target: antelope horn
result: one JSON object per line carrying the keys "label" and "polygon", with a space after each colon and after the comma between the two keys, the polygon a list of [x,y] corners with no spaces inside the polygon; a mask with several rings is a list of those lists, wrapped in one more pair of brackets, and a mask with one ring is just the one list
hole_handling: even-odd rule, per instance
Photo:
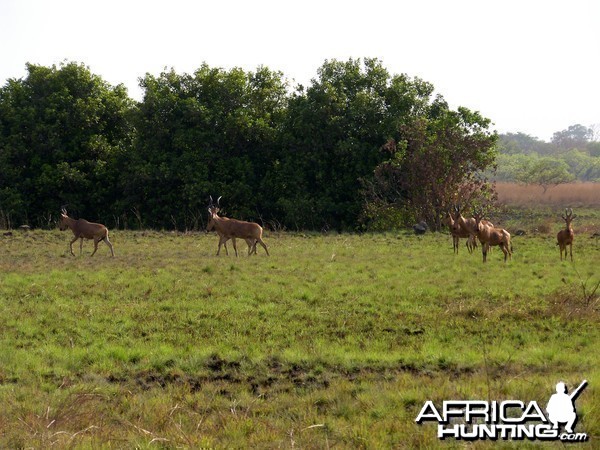
{"label": "antelope horn", "polygon": [[217,200],[217,205],[220,206],[219,201],[221,200],[219,199],[223,197],[221,196],[219,196]]}
{"label": "antelope horn", "polygon": [[210,201],[210,204],[212,207],[213,203],[213,199],[211,194],[209,197]]}

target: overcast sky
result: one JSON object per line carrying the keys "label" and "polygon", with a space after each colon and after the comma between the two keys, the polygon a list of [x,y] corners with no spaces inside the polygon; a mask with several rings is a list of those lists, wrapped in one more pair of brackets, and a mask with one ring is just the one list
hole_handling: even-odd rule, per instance
{"label": "overcast sky", "polygon": [[577,123],[587,126],[600,123],[600,0],[415,0],[321,1],[251,0],[208,1],[176,0],[163,1],[145,0],[0,0],[0,86],[8,79],[25,77],[25,62],[50,66],[65,61],[81,62],[112,85],[125,83],[132,98],[142,99],[137,79],[148,73],[157,75],[166,67],[181,73],[192,72],[205,62],[212,67],[239,67],[251,72],[261,65],[280,71],[295,83],[308,84],[326,59],[377,57],[392,74],[405,73],[431,82],[452,107],[465,106],[490,118],[499,132],[523,132],[548,141],[554,133]]}

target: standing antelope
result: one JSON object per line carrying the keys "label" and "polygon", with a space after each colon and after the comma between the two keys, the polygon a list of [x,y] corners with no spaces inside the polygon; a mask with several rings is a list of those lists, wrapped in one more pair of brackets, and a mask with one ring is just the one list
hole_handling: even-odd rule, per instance
{"label": "standing antelope", "polygon": [[218,216],[220,210],[219,201],[221,197],[217,198],[217,205],[211,204],[208,209],[209,215],[209,219],[207,227],[208,232],[214,228],[219,236],[219,243],[217,253],[219,256],[221,247],[224,244],[227,254],[226,242],[231,238],[236,256],[238,256],[235,238],[245,239],[249,248],[248,254],[256,253],[256,246],[259,242],[269,256],[269,253],[266,245],[262,239],[262,227],[256,223],[237,220]]}
{"label": "standing antelope", "polygon": [[570,207],[569,209],[565,209],[565,215],[560,217],[565,220],[566,228],[559,231],[557,235],[557,244],[560,248],[560,257],[562,262],[562,255],[564,249],[565,257],[565,261],[567,258],[567,246],[569,246],[570,254],[571,261],[573,261],[572,248],[574,237],[574,231],[571,225],[572,220],[578,216],[572,214],[574,213]]}
{"label": "standing antelope", "polygon": [[473,253],[473,243],[475,242],[470,232],[466,230],[464,230],[454,218],[450,212],[448,212],[447,220],[446,221],[453,239],[453,245],[454,253],[458,254],[459,244],[459,238],[467,238],[467,242],[466,245],[469,253]]}
{"label": "standing antelope", "polygon": [[113,247],[108,237],[108,229],[102,224],[88,222],[87,220],[81,219],[76,220],[68,216],[65,208],[61,208],[61,218],[59,222],[59,229],[63,231],[70,228],[74,235],[73,239],[70,243],[70,253],[75,256],[72,245],[77,239],[80,239],[80,255],[82,254],[83,240],[86,239],[93,239],[94,243],[94,250],[90,256],[92,256],[97,252],[99,241],[104,241],[109,247],[113,258],[114,256],[114,252]]}
{"label": "standing antelope", "polygon": [[475,213],[474,217],[476,224],[477,236],[482,244],[483,261],[485,264],[487,257],[487,253],[490,247],[499,245],[504,254],[504,261],[506,262],[508,258],[512,259],[512,245],[510,239],[511,237],[509,232],[504,229],[485,224],[479,213]]}
{"label": "standing antelope", "polygon": [[[460,210],[460,206],[454,205],[454,213],[455,211],[454,219],[455,227],[457,227],[462,235],[464,235],[460,237],[467,237],[467,247],[470,253],[477,247],[477,226],[475,218],[471,218],[467,219],[463,217]],[[482,223],[487,226],[493,227],[494,225],[490,222],[486,220],[481,220]]]}

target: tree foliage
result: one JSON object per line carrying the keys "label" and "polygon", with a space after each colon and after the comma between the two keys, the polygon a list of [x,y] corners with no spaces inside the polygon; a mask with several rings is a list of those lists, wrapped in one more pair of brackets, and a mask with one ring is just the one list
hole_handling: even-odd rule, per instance
{"label": "tree foliage", "polygon": [[375,228],[382,218],[379,213],[383,212],[384,223],[394,209],[403,211],[401,225],[424,220],[433,227],[439,228],[446,212],[455,204],[471,205],[493,200],[492,187],[481,174],[494,163],[496,134],[488,131],[489,120],[463,107],[451,112],[443,98],[438,96],[430,106],[425,114],[399,127],[400,142],[390,140],[382,149],[389,154],[387,159],[376,167],[373,179],[365,181],[365,193],[368,207],[365,211],[365,219],[375,221]]}
{"label": "tree foliage", "polygon": [[540,185],[545,193],[549,187],[573,181],[574,177],[569,173],[567,164],[563,161],[551,158],[544,157],[536,160],[525,170],[521,172],[517,180],[518,181],[527,184],[536,184]]}
{"label": "tree foliage", "polygon": [[[600,142],[594,141],[595,136],[593,127],[588,128],[580,125],[574,125],[563,131],[555,133],[552,142],[548,143],[536,139],[521,133],[500,135],[497,147],[499,152],[497,163],[497,170],[494,178],[499,181],[513,181],[539,184],[542,179],[555,178],[560,184],[575,180],[579,181],[594,182],[600,181]],[[545,183],[546,189],[554,183]]]}
{"label": "tree foliage", "polygon": [[24,79],[11,79],[0,91],[0,218],[4,223],[27,222],[33,225],[50,225],[60,206],[65,204],[77,216],[102,221],[112,226],[190,229],[202,226],[208,195],[222,196],[228,215],[264,223],[271,221],[290,228],[330,229],[356,229],[360,219],[369,227],[381,213],[383,204],[392,211],[390,227],[412,218],[423,218],[436,225],[448,204],[460,197],[470,198],[485,185],[479,174],[493,163],[495,134],[488,130],[489,120],[465,108],[452,111],[440,96],[432,99],[434,86],[418,78],[390,74],[377,59],[326,61],[308,86],[291,90],[282,74],[261,66],[254,72],[209,67],[205,63],[191,75],[167,70],[157,76],[146,74],[139,82],[145,93],[139,104],[129,98],[123,85],[112,87],[81,64],[65,63],[59,67],[27,66],[28,74]]}
{"label": "tree foliage", "polygon": [[498,153],[512,155],[519,154],[549,156],[558,156],[572,149],[577,149],[593,156],[599,156],[598,148],[600,133],[600,124],[593,125],[586,127],[580,124],[575,124],[562,131],[555,132],[551,141],[546,142],[524,133],[511,133],[501,134],[497,143]]}
{"label": "tree foliage", "polygon": [[267,203],[260,184],[268,171],[277,148],[278,129],[286,104],[286,86],[281,74],[261,67],[255,73],[246,73],[240,69],[222,70],[204,65],[192,75],[180,75],[171,70],[156,77],[147,74],[140,82],[146,93],[134,117],[137,134],[123,188],[122,210],[127,217],[127,206],[132,207],[147,226],[193,228],[203,216],[209,195],[222,195],[226,200],[229,212],[249,218],[256,218],[258,207]]}
{"label": "tree foliage", "polygon": [[318,72],[318,77],[308,89],[299,89],[291,98],[283,127],[282,144],[285,150],[282,154],[280,162],[272,174],[276,203],[285,222],[299,228],[346,228],[355,226],[362,207],[360,200],[360,179],[370,175],[382,158],[378,150],[397,125],[420,107],[422,92],[430,90],[430,86],[417,80],[413,82],[404,77],[392,77],[377,59],[366,59],[363,65],[360,60],[338,61],[327,61]]}
{"label": "tree foliage", "polygon": [[568,127],[568,129],[554,133],[552,140],[552,143],[556,145],[560,149],[564,150],[574,148],[585,148],[586,146],[591,140],[593,136],[593,130],[580,124],[576,124]]}
{"label": "tree foliage", "polygon": [[0,181],[0,208],[5,218],[37,224],[47,223],[63,204],[69,204],[70,208],[82,214],[95,214],[103,209],[105,217],[110,213],[110,204],[105,203],[107,198],[115,195],[115,160],[119,153],[130,149],[132,128],[127,116],[133,105],[123,86],[111,87],[81,64],[67,63],[58,68],[27,64],[28,76],[24,79],[11,79],[0,91],[0,166],[2,170]]}

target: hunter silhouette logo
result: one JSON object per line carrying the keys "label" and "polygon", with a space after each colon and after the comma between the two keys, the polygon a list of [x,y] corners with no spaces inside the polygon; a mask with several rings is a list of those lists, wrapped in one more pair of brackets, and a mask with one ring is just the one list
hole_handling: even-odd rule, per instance
{"label": "hunter silhouette logo", "polygon": [[553,429],[559,429],[559,423],[566,423],[565,430],[566,432],[571,434],[573,433],[573,429],[577,421],[577,416],[574,402],[579,395],[588,384],[587,380],[584,380],[574,392],[570,396],[567,392],[567,388],[564,382],[557,383],[556,388],[556,393],[551,396],[546,409],[548,414],[548,418],[553,425]]}
{"label": "hunter silhouette logo", "polygon": [[[588,440],[587,433],[575,433],[574,429],[578,419],[575,404],[576,400],[588,384],[586,379],[569,395],[566,384],[562,381],[556,384],[556,393],[551,396],[546,407],[546,415],[536,401],[525,402],[518,400],[493,401],[479,400],[444,400],[439,410],[431,400],[425,402],[415,421],[418,425],[426,421],[438,422],[437,435],[439,439],[476,440],[559,440],[565,442],[584,442]],[[560,432],[561,424],[564,424],[564,432]]]}

